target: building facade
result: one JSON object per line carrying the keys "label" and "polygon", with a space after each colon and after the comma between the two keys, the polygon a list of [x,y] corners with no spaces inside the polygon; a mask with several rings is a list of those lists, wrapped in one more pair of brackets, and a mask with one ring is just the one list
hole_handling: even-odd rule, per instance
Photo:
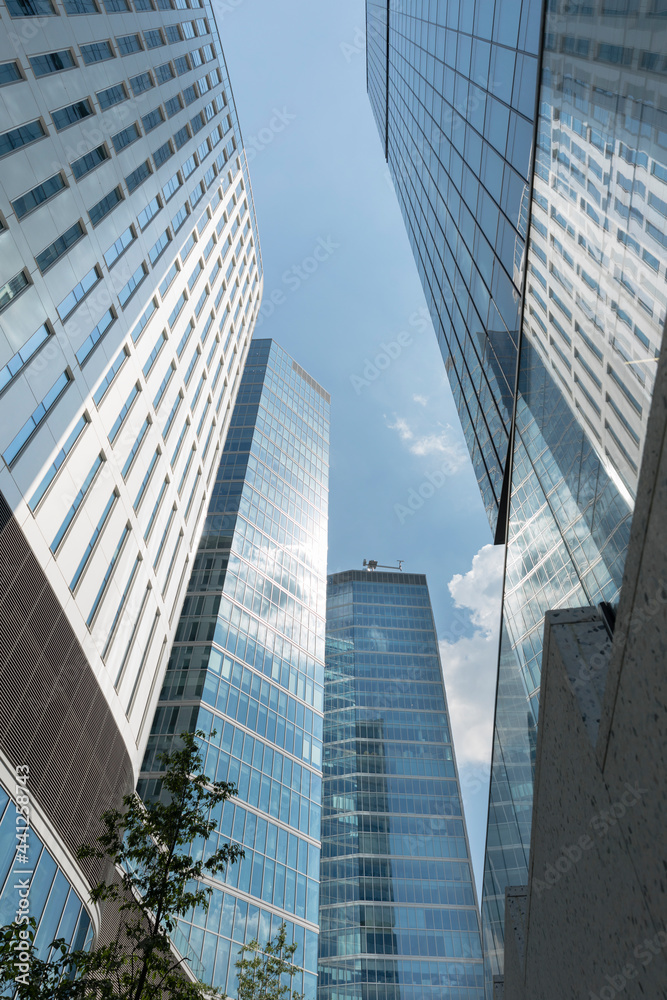
{"label": "building facade", "polygon": [[285,920],[289,939],[298,943],[295,961],[302,969],[292,987],[315,1000],[317,953],[328,478],[329,395],[272,340],[254,340],[251,345],[218,471],[149,740],[138,791],[145,796],[157,794],[160,778],[156,758],[184,729],[216,733],[203,743],[206,772],[212,779],[235,782],[239,793],[214,816],[218,823],[210,845],[196,845],[196,850],[215,851],[219,839],[244,844],[245,858],[228,869],[224,881],[210,880],[213,892],[208,914],[198,911],[178,925],[201,966],[204,980],[234,995],[236,987],[234,966],[241,943],[256,938],[264,944]]}
{"label": "building facade", "polygon": [[660,5],[650,0],[543,6],[539,0],[461,4],[367,2],[368,89],[495,540],[507,545],[489,816],[482,911],[488,987],[502,967],[504,886],[525,883],[528,861],[544,613],[549,609],[617,601],[622,578],[648,410],[665,319],[666,120],[665,27]]}
{"label": "building facade", "polygon": [[0,780],[14,798],[17,769],[27,767],[33,861],[42,852],[35,878],[49,870],[51,891],[32,912],[52,930],[55,910],[70,907],[58,887],[63,877],[81,901],[99,873],[92,865],[73,863],[73,851],[93,834],[97,818],[135,784],[182,602],[261,297],[262,271],[254,212],[240,130],[211,5],[175,0],[9,0],[0,11],[4,28],[0,42],[0,543],[3,569],[0,643]]}
{"label": "building facade", "polygon": [[483,966],[478,912],[435,628],[425,576],[405,573],[349,571],[328,576],[322,812],[322,842],[318,1000],[442,1000],[477,1000],[483,996]]}

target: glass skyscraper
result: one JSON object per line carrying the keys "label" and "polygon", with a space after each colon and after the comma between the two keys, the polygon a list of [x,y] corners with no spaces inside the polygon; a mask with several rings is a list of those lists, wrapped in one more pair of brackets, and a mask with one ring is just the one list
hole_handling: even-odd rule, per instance
{"label": "glass skyscraper", "polygon": [[183,729],[217,733],[202,744],[209,778],[237,783],[239,795],[217,810],[217,829],[208,843],[193,845],[193,851],[215,852],[219,838],[244,844],[246,858],[229,868],[224,884],[212,878],[213,893],[208,915],[198,910],[179,922],[178,944],[183,934],[200,965],[197,970],[206,982],[235,993],[235,964],[241,944],[256,937],[264,944],[285,920],[289,938],[299,945],[294,959],[303,970],[292,986],[315,1000],[317,954],[328,480],[329,395],[272,340],[254,340],[251,344],[182,611],[146,753],[139,790],[145,797],[159,790],[157,757]]}
{"label": "glass skyscraper", "polygon": [[483,995],[483,970],[478,912],[434,623],[425,576],[405,573],[349,571],[328,576],[322,812],[322,840],[318,1000],[479,1000]]}
{"label": "glass skyscraper", "polygon": [[615,602],[621,583],[646,421],[667,306],[664,288],[667,208],[667,25],[661,0],[593,0],[584,4],[554,3],[544,10],[541,0],[478,0],[468,3],[379,3],[367,0],[368,91],[496,542],[507,543],[507,551],[482,914],[488,991],[493,973],[501,971],[505,885],[526,883],[544,613],[548,608]]}

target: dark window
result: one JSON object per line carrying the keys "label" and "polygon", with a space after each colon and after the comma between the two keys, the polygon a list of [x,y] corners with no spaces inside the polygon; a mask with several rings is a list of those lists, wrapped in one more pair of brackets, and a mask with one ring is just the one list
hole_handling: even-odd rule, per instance
{"label": "dark window", "polygon": [[164,120],[161,108],[157,107],[150,112],[141,119],[145,133],[149,133],[152,129],[156,127]]}
{"label": "dark window", "polygon": [[80,46],[81,54],[85,64],[91,64],[96,62],[108,60],[114,58],[115,54],[109,41],[102,41]]}
{"label": "dark window", "polygon": [[43,273],[61,257],[66,254],[71,247],[86,233],[80,221],[77,222],[40,253],[35,258],[39,268]]}
{"label": "dark window", "polygon": [[150,89],[154,86],[154,84],[150,73],[146,72],[132,78],[130,78],[130,85],[135,95],[137,95]]}
{"label": "dark window", "polygon": [[29,61],[36,77],[40,77],[71,68],[75,66],[75,61],[70,50],[63,50],[38,56],[30,57]]}
{"label": "dark window", "polygon": [[93,108],[87,98],[65,108],[50,113],[52,117],[56,130],[59,131],[74,123],[94,114]]}
{"label": "dark window", "polygon": [[137,34],[129,34],[131,35],[121,36],[116,38],[116,42],[118,46],[119,51],[122,56],[138,52],[142,50],[140,38]]}
{"label": "dark window", "polygon": [[140,137],[140,132],[135,122],[132,125],[121,131],[112,137],[112,142],[116,151],[117,152],[128,146]]}
{"label": "dark window", "polygon": [[18,218],[21,218],[38,206],[51,198],[60,191],[64,189],[66,185],[61,174],[59,173],[51,177],[11,203],[14,210]]}
{"label": "dark window", "polygon": [[88,211],[91,222],[94,227],[118,205],[122,199],[122,193],[120,187],[116,187]]}
{"label": "dark window", "polygon": [[55,11],[50,0],[6,0],[6,5],[9,12],[12,17],[49,16],[54,15]]}
{"label": "dark window", "polygon": [[75,178],[78,180],[106,160],[109,159],[109,154],[105,145],[101,145],[70,164]]}
{"label": "dark window", "polygon": [[146,161],[128,175],[125,179],[128,189],[131,192],[137,188],[151,173],[149,163],[150,162]]}
{"label": "dark window", "polygon": [[22,79],[18,64],[15,62],[0,63],[0,85],[11,83]]}
{"label": "dark window", "polygon": [[97,93],[96,95],[102,110],[109,108],[127,99],[127,93],[123,84],[118,84]]}

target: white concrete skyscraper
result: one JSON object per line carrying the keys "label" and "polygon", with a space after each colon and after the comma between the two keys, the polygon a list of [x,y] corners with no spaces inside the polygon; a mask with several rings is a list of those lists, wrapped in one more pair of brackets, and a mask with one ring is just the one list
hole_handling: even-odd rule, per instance
{"label": "white concrete skyscraper", "polygon": [[80,906],[97,871],[73,861],[73,849],[90,835],[91,823],[135,784],[199,537],[261,297],[262,272],[254,210],[239,127],[213,12],[203,0],[93,0],[7,0],[0,8],[0,566],[0,925],[12,919],[16,910],[11,869],[15,831],[14,789],[16,769],[28,765],[31,812],[32,912],[44,944],[57,934],[84,938],[90,920]]}

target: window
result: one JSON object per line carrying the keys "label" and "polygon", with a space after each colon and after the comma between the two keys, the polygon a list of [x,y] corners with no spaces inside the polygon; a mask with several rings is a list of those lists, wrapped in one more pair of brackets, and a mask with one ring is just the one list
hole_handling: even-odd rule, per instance
{"label": "window", "polygon": [[80,46],[81,55],[86,65],[115,58],[115,54],[109,41],[98,42]]}
{"label": "window", "polygon": [[121,409],[118,416],[111,429],[108,436],[109,442],[113,445],[116,438],[139,392],[136,383],[132,388],[125,403]]}
{"label": "window", "polygon": [[161,107],[156,107],[156,108],[144,116],[143,116],[141,120],[144,131],[147,134],[164,120]]}
{"label": "window", "polygon": [[126,479],[131,467],[151,424],[148,418],[146,418],[138,434],[132,447],[124,464],[121,472],[123,479]]}
{"label": "window", "polygon": [[6,308],[11,302],[15,298],[29,285],[29,281],[24,271],[21,271],[2,286],[0,286],[0,312]]}
{"label": "window", "polygon": [[63,322],[74,310],[101,278],[101,273],[95,265],[61,302],[57,307],[58,314]]}
{"label": "window", "polygon": [[22,79],[19,66],[16,62],[7,62],[5,63],[0,63],[0,86],[18,81]]}
{"label": "window", "polygon": [[73,245],[81,238],[85,235],[85,230],[80,221],[78,221],[35,257],[39,269],[43,273],[59,259],[66,254]]}
{"label": "window", "polygon": [[12,17],[51,16],[56,14],[50,0],[6,0],[7,9]]}
{"label": "window", "polygon": [[131,334],[132,340],[135,345],[139,340],[150,320],[157,308],[157,303],[155,298],[153,297],[139,319]]}
{"label": "window", "polygon": [[133,506],[135,513],[138,511],[155,468],[161,454],[160,448],[158,447],[153,455],[138,491]]}
{"label": "window", "polygon": [[193,154],[183,163],[182,168],[183,176],[185,180],[193,173],[197,166],[197,162]]}
{"label": "window", "polygon": [[129,280],[118,293],[118,297],[122,308],[124,308],[147,275],[147,267],[143,261]]}
{"label": "window", "polygon": [[214,163],[207,171],[204,176],[204,183],[207,189],[213,184],[216,178],[216,169]]}
{"label": "window", "polygon": [[180,150],[189,140],[190,136],[189,131],[187,126],[183,126],[174,136],[174,141],[177,149]]}
{"label": "window", "polygon": [[122,191],[119,185],[110,192],[87,212],[94,228],[122,201]]}
{"label": "window", "polygon": [[106,590],[127,540],[131,531],[130,527],[126,524],[122,530],[120,537],[105,573],[90,611],[86,620],[86,625],[90,627],[94,619],[100,604],[105,594]]}
{"label": "window", "polygon": [[112,310],[108,309],[104,314],[100,321],[91,332],[82,345],[76,353],[77,362],[82,367],[90,355],[112,325],[116,318]]}
{"label": "window", "polygon": [[200,164],[203,163],[204,159],[209,155],[210,151],[207,140],[206,140],[197,147],[197,155],[199,159]]}
{"label": "window", "polygon": [[118,355],[93,395],[93,399],[97,407],[105,395],[108,389],[114,380],[118,372],[129,356],[124,347]]}
{"label": "window", "polygon": [[144,39],[148,49],[152,49],[164,45],[165,41],[160,30],[158,29],[148,31],[144,32]]}
{"label": "window", "polygon": [[203,264],[201,260],[197,262],[197,263],[190,275],[188,279],[188,287],[190,292],[191,292],[199,277],[203,270]]}
{"label": "window", "polygon": [[140,137],[140,132],[136,123],[133,124],[112,136],[112,142],[117,153],[118,152],[130,145]]}
{"label": "window", "polygon": [[169,244],[171,240],[170,230],[166,229],[159,238],[150,250],[148,255],[152,266],[154,266],[157,261]]}
{"label": "window", "polygon": [[148,159],[124,178],[129,192],[133,192],[139,185],[149,177],[151,172],[149,162]]}
{"label": "window", "polygon": [[190,70],[190,67],[187,56],[183,56],[178,58],[174,60],[174,65],[177,75],[182,75],[186,73]]}
{"label": "window", "polygon": [[195,244],[196,240],[195,233],[193,232],[186,241],[181,249],[181,258],[184,263],[188,256]]}
{"label": "window", "polygon": [[102,454],[99,454],[94,461],[81,487],[74,498],[68,511],[53,539],[50,548],[52,553],[56,553],[68,529],[87,494],[100,468],[105,460]]}
{"label": "window", "polygon": [[72,450],[89,422],[87,415],[83,415],[77,422],[64,444],[56,456],[53,462],[45,474],[40,483],[28,502],[29,508],[34,511],[53,481],[58,471],[62,466],[65,460]]}
{"label": "window", "polygon": [[0,134],[0,156],[4,156],[16,149],[38,140],[46,135],[46,133],[40,120],[36,120]]}
{"label": "window", "polygon": [[139,35],[135,34],[130,34],[125,36],[116,37],[116,42],[120,55],[123,56],[142,51],[141,41]]}
{"label": "window", "polygon": [[107,13],[119,12],[124,13],[130,11],[129,3],[125,0],[103,0],[104,6]]}
{"label": "window", "polygon": [[60,131],[79,121],[84,119],[94,114],[93,107],[88,99],[84,99],[66,107],[50,113],[56,130]]}
{"label": "window", "polygon": [[187,202],[171,220],[174,233],[178,232],[187,219],[189,212],[189,206]]}
{"label": "window", "polygon": [[174,195],[181,185],[181,181],[178,172],[176,172],[162,189],[162,193],[166,203]]}
{"label": "window", "polygon": [[72,68],[76,65],[71,50],[63,50],[37,56],[30,57],[29,60],[35,76],[40,77]]}
{"label": "window", "polygon": [[84,14],[96,14],[100,12],[94,0],[63,0],[66,13],[70,16]]}
{"label": "window", "polygon": [[102,532],[117,499],[117,494],[112,492],[107,504],[99,521],[84,552],[83,556],[75,573],[70,584],[70,590],[74,591],[84,572],[97,540]]}
{"label": "window", "polygon": [[180,111],[182,107],[180,95],[176,95],[165,103],[165,108],[168,119],[172,117]]}
{"label": "window", "polygon": [[51,330],[47,324],[43,324],[13,356],[0,371],[0,393],[6,388],[35,355],[51,334]]}
{"label": "window", "polygon": [[147,227],[152,220],[159,212],[162,206],[159,197],[155,196],[148,204],[138,215],[138,220],[139,226],[142,231]]}
{"label": "window", "polygon": [[195,328],[193,319],[191,319],[188,324],[185,331],[180,340],[177,349],[177,355],[180,360],[186,348],[190,338]]}
{"label": "window", "polygon": [[199,202],[203,196],[205,192],[204,186],[201,181],[193,190],[190,195],[190,203],[193,209],[194,209]]}
{"label": "window", "polygon": [[143,373],[145,378],[148,378],[149,374],[153,367],[167,339],[165,330],[163,331],[156,340],[156,342],[143,367]]}
{"label": "window", "polygon": [[182,23],[182,28],[183,34],[185,39],[190,39],[195,37],[195,33],[194,24],[188,21]]}
{"label": "window", "polygon": [[168,322],[169,327],[173,330],[174,326],[184,307],[187,300],[186,293],[183,291],[179,297],[169,317]]}
{"label": "window", "polygon": [[105,145],[101,145],[70,164],[74,177],[78,180],[94,169],[100,164],[109,158],[109,154]]}
{"label": "window", "polygon": [[170,140],[167,140],[164,144],[154,151],[153,156],[156,168],[157,169],[173,155],[174,151]]}
{"label": "window", "polygon": [[157,410],[164,396],[175,370],[175,365],[173,361],[168,367],[164,377],[153,400],[153,407]]}
{"label": "window", "polygon": [[153,88],[154,84],[152,77],[149,72],[145,72],[133,77],[129,80],[132,91],[135,96],[145,92]]}
{"label": "window", "polygon": [[128,96],[124,84],[120,83],[97,93],[96,96],[99,102],[101,109],[104,110],[126,100]]}
{"label": "window", "polygon": [[195,86],[192,85],[184,89],[183,93],[183,97],[186,105],[193,103],[198,98],[198,94]]}
{"label": "window", "polygon": [[170,25],[165,28],[165,34],[168,42],[174,44],[180,42],[181,37],[178,25],[174,24],[175,25]]}
{"label": "window", "polygon": [[129,226],[104,254],[104,258],[108,268],[111,269],[117,261],[124,253],[131,244],[136,238],[136,234],[133,227]]}
{"label": "window", "polygon": [[134,0],[134,4],[136,12],[143,12],[152,11],[155,9],[152,3],[152,0]]}
{"label": "window", "polygon": [[206,19],[202,18],[198,18],[195,22],[197,30],[198,35],[204,35],[208,33],[208,25]]}
{"label": "window", "polygon": [[168,289],[178,273],[179,269],[177,263],[174,262],[165,276],[165,277],[159,286],[159,292],[163,299]]}
{"label": "window", "polygon": [[200,129],[204,127],[204,120],[200,112],[189,121],[193,136],[200,130]]}
{"label": "window", "polygon": [[22,218],[37,207],[51,198],[66,187],[62,174],[58,173],[45,181],[11,203],[18,219]]}
{"label": "window", "polygon": [[159,83],[165,83],[174,77],[174,70],[171,64],[168,62],[159,66],[154,70]]}
{"label": "window", "polygon": [[59,377],[41,402],[3,453],[3,457],[6,463],[11,466],[22,450],[28,443],[67,387],[71,380],[70,374],[65,370]]}

